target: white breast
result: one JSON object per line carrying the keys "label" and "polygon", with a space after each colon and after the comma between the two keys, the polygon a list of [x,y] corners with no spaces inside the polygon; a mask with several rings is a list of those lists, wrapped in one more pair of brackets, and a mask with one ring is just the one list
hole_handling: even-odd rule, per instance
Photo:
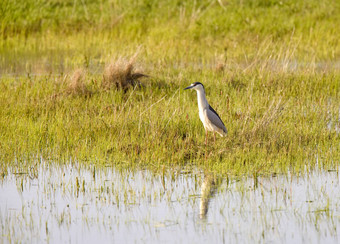
{"label": "white breast", "polygon": [[213,126],[214,127],[208,119],[207,112],[207,108],[205,108],[199,111],[199,115],[200,119],[204,126],[205,130],[211,131],[215,131],[214,130]]}

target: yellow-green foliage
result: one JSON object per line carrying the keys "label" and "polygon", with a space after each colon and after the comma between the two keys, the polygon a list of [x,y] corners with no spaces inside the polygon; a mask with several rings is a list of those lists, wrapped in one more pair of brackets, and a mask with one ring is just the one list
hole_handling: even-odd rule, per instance
{"label": "yellow-green foliage", "polygon": [[[237,74],[218,74],[214,71],[204,71],[193,73],[183,71],[163,80],[153,79],[147,87],[131,89],[127,92],[116,90],[106,90],[94,81],[96,76],[91,77],[89,81],[92,96],[69,96],[63,92],[62,83],[56,81],[57,77],[44,77],[15,79],[11,78],[2,79],[0,92],[1,104],[1,141],[0,148],[2,162],[9,162],[13,160],[41,156],[55,160],[66,160],[72,159],[108,164],[128,164],[154,167],[193,164],[227,173],[257,173],[280,172],[289,169],[298,170],[313,166],[318,162],[325,167],[330,167],[339,162],[339,123],[339,75],[331,74],[325,75],[263,73]],[[211,134],[209,146],[204,145],[204,130],[198,117],[196,94],[182,90],[191,81],[200,81],[206,85],[208,99],[213,107],[217,110],[229,131],[227,138],[218,138],[214,145]],[[157,76],[164,77],[159,70]]]}
{"label": "yellow-green foliage", "polygon": [[[229,174],[285,172],[289,169],[296,172],[317,165],[328,168],[340,162],[339,116],[340,85],[339,62],[340,52],[338,24],[340,20],[339,2],[335,1],[109,1],[6,1],[0,3],[1,36],[0,41],[0,157],[4,171],[9,163],[42,156],[57,161],[75,160],[94,163],[160,168],[192,164],[207,169]],[[195,81],[202,82],[206,88],[208,100],[224,121],[229,133],[226,138],[218,138],[214,145],[211,135],[209,146],[204,146],[204,130],[198,117],[196,94],[182,89]],[[135,86],[133,64],[150,77],[142,81],[144,86]],[[140,53],[134,62],[115,62],[121,60],[130,60],[136,52]],[[118,86],[131,89],[111,89]],[[128,81],[128,86],[118,83]],[[119,80],[110,78],[124,77]]]}

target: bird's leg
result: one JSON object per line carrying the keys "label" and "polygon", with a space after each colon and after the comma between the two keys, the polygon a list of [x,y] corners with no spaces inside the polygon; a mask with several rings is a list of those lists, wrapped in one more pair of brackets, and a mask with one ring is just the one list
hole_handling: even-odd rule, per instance
{"label": "bird's leg", "polygon": [[207,142],[208,136],[208,132],[206,129],[205,133],[206,131],[205,135],[206,133],[205,142],[205,160],[207,160],[207,156],[208,154],[207,149],[208,151]]}
{"label": "bird's leg", "polygon": [[216,137],[215,132],[213,132],[214,140],[214,144],[216,141]]}

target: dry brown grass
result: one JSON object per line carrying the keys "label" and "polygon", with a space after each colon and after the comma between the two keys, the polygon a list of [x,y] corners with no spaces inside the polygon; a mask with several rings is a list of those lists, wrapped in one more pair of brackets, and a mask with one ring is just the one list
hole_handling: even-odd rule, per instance
{"label": "dry brown grass", "polygon": [[67,92],[68,94],[77,95],[89,95],[90,93],[90,92],[86,86],[85,77],[86,79],[86,72],[84,69],[80,68],[76,70],[75,70],[71,77],[68,81],[67,88]]}
{"label": "dry brown grass", "polygon": [[143,77],[147,77],[148,76],[140,72],[135,72],[135,56],[128,60],[121,58],[112,62],[106,66],[104,71],[102,87],[109,90],[113,88],[126,90],[130,87],[139,86],[143,86],[143,84],[138,80]]}

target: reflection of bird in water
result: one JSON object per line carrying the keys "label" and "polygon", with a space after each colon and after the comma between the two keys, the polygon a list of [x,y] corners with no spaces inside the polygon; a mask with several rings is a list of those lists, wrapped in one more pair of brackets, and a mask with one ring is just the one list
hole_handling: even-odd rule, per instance
{"label": "reflection of bird in water", "polygon": [[217,188],[217,185],[215,180],[213,176],[207,175],[209,176],[205,176],[204,180],[201,186],[201,191],[200,210],[200,218],[202,219],[206,218],[206,217],[208,210],[209,202],[211,198],[215,193]]}

